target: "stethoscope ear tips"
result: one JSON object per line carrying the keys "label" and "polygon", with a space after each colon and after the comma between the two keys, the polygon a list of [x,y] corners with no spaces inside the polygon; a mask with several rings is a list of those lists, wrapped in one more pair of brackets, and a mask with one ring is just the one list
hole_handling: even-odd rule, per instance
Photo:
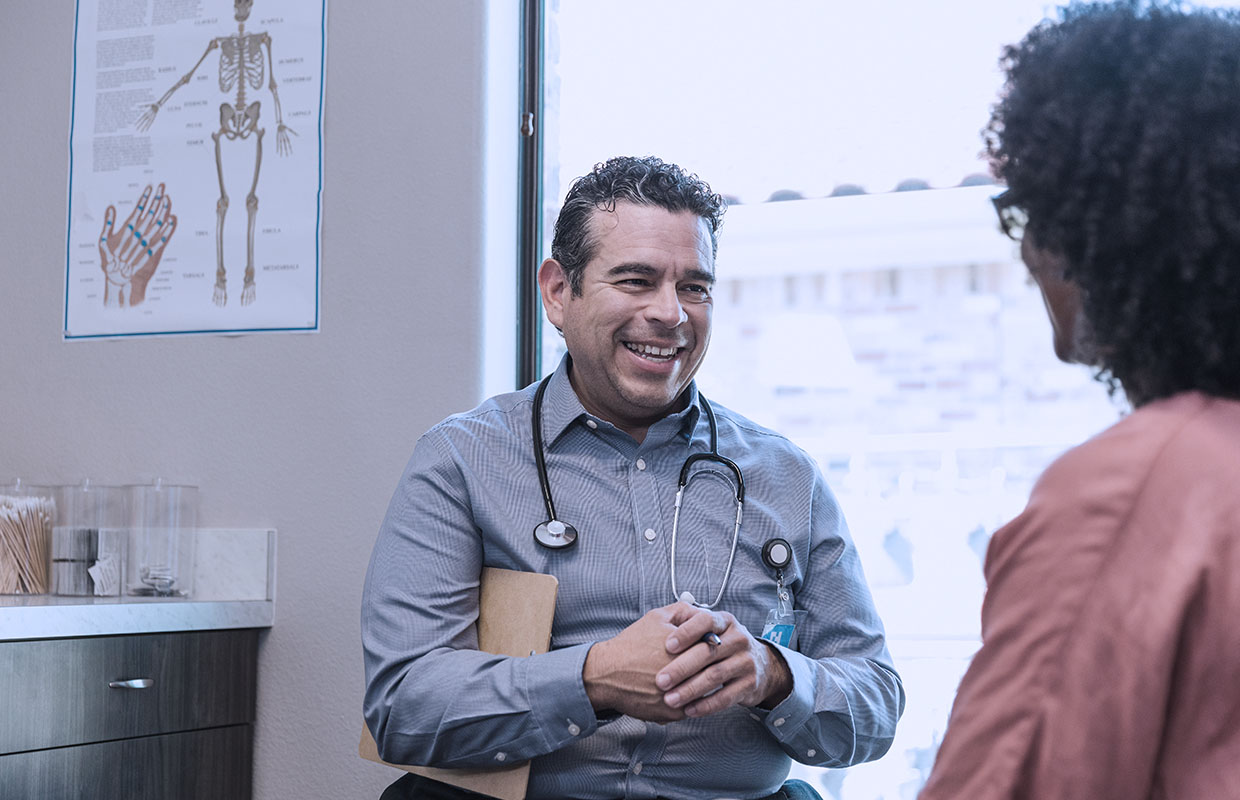
{"label": "stethoscope ear tips", "polygon": [[534,537],[539,544],[552,549],[561,549],[571,546],[577,541],[578,533],[574,527],[555,519],[551,519],[538,525],[534,530]]}

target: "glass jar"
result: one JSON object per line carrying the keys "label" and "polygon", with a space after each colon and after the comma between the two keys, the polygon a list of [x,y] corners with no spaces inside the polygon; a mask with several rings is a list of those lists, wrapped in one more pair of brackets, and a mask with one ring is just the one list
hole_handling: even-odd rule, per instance
{"label": "glass jar", "polygon": [[137,596],[188,597],[192,592],[195,536],[197,521],[198,498],[196,486],[170,484],[157,479],[153,484],[130,486],[130,553],[129,594]]}
{"label": "glass jar", "polygon": [[0,487],[0,594],[45,594],[50,590],[50,556],[52,530],[57,514],[56,487],[31,485],[18,480]]}
{"label": "glass jar", "polygon": [[128,518],[127,493],[123,487],[99,485],[87,480],[78,485],[61,487],[61,509],[52,537],[52,590],[56,595],[118,597],[123,593],[128,539]]}

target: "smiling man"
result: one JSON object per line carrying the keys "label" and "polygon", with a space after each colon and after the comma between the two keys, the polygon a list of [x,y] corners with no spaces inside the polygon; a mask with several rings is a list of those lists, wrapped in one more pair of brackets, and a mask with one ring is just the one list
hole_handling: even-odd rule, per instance
{"label": "smiling man", "polygon": [[[548,318],[563,334],[574,364],[568,374],[572,386],[587,412],[608,420],[640,442],[651,423],[667,415],[681,399],[706,352],[710,337],[715,233],[709,221],[688,210],[674,211],[621,199],[607,209],[593,209],[580,221],[589,227],[586,262],[575,263],[558,248],[559,258],[546,259],[540,270],[539,281]],[[579,234],[561,226],[562,237]]]}
{"label": "smiling man", "polygon": [[[529,798],[797,798],[817,796],[801,781],[784,782],[792,759],[821,766],[846,766],[882,756],[892,741],[905,698],[842,514],[811,458],[779,435],[705,400],[693,380],[710,342],[715,256],[724,203],[703,181],[655,158],[616,158],[574,183],[557,220],[552,252],[537,274],[544,308],[565,339],[568,354],[548,379],[445,420],[422,437],[396,492],[374,550],[363,601],[367,722],[386,761],[472,769],[531,760]],[[518,659],[477,652],[478,579],[484,566],[554,574],[560,586],[550,652]],[[422,777],[405,776],[383,798],[472,796]]]}

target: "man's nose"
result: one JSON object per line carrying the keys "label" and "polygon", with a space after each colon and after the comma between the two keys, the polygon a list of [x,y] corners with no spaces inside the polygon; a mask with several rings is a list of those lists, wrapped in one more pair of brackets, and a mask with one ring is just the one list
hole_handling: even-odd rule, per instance
{"label": "man's nose", "polygon": [[659,287],[651,297],[646,309],[646,316],[650,321],[659,323],[669,328],[674,328],[687,321],[688,317],[680,298],[677,288],[673,282]]}

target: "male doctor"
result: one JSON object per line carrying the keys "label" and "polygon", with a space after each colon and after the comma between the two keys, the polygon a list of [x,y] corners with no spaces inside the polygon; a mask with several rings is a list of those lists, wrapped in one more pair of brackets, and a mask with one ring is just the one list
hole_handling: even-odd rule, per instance
{"label": "male doctor", "polygon": [[[725,203],[700,179],[656,158],[614,158],[573,183],[557,221],[551,253],[537,274],[546,316],[563,334],[568,352],[536,399],[537,386],[498,396],[436,425],[420,439],[388,509],[367,575],[361,618],[366,670],[365,716],[385,761],[474,769],[531,760],[529,798],[781,798],[806,796],[803,782],[783,783],[792,760],[836,768],[878,758],[889,748],[905,698],[841,511],[813,461],[785,438],[703,398],[693,379],[709,346],[717,237]],[[499,657],[476,650],[479,575],[484,565],[556,575],[559,591],[550,652],[526,658]],[[571,546],[533,533],[548,517],[535,458],[535,434],[540,438],[557,518],[578,533]],[[711,452],[712,427],[717,427],[717,453],[735,463],[743,480],[743,518],[733,547],[739,480],[731,469],[710,458],[694,463],[679,515],[674,502],[682,466],[691,454]],[[471,794],[409,775],[391,786],[383,797],[467,797]]]}

